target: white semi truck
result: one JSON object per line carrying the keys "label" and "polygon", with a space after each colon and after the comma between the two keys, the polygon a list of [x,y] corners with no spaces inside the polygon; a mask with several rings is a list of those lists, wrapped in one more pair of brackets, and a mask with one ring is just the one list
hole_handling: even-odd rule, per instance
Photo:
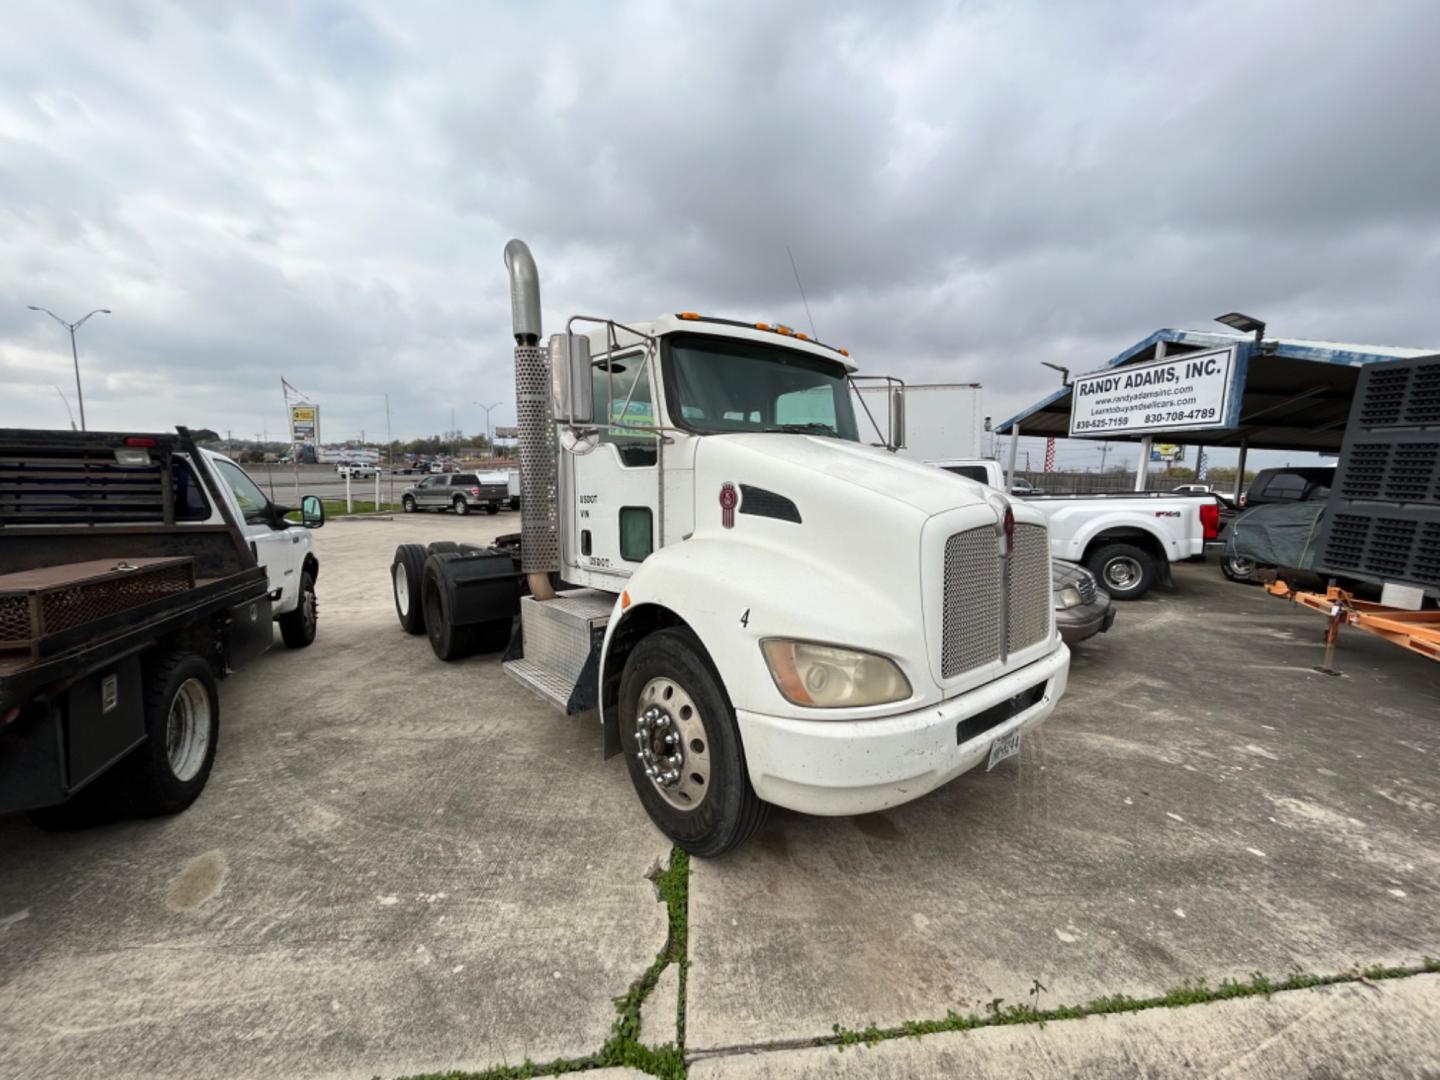
{"label": "white semi truck", "polygon": [[488,549],[406,545],[397,550],[391,573],[397,611],[407,630],[427,633],[442,659],[510,640],[504,667],[512,677],[569,714],[599,717],[607,755],[622,752],[639,798],[660,830],[693,855],[717,855],[743,842],[761,826],[770,803],[812,814],[846,815],[877,811],[919,797],[980,764],[992,765],[1019,750],[1021,735],[1048,716],[1066,687],[1069,654],[1053,626],[1048,531],[1040,513],[984,486],[896,456],[904,425],[897,392],[889,394],[886,445],[866,445],[854,409],[849,354],[782,326],[681,313],[632,324],[575,315],[542,351],[538,271],[526,245],[512,240],[505,252],[512,284],[523,532]]}

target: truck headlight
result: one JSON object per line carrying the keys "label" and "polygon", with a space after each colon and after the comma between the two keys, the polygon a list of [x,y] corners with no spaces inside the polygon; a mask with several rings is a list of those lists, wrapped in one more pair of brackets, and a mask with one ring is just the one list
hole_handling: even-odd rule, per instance
{"label": "truck headlight", "polygon": [[771,674],[779,691],[792,704],[810,707],[832,708],[868,706],[903,700],[911,695],[911,685],[896,664],[888,658],[873,653],[784,639],[766,639],[760,644]]}
{"label": "truck headlight", "polygon": [[1084,601],[1079,592],[1074,586],[1067,585],[1060,589],[1056,595],[1059,608],[1066,609],[1082,605]]}

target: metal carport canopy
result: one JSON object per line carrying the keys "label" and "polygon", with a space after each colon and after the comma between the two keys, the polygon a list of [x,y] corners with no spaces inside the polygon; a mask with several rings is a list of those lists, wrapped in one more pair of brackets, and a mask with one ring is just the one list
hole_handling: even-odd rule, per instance
{"label": "metal carport canopy", "polygon": [[[1169,443],[1217,447],[1246,445],[1250,448],[1339,453],[1360,367],[1372,362],[1432,355],[1440,350],[1376,346],[1269,337],[1256,344],[1251,336],[1162,328],[1109,360],[1096,371],[1155,360],[1162,342],[1167,360],[1202,350],[1235,346],[1243,368],[1238,426],[1229,430],[1166,430],[1153,438]],[[1021,435],[1069,437],[1072,390],[1066,386],[994,428],[1000,434],[1010,434],[1018,423]],[[1140,442],[1144,433],[1109,433],[1098,437],[1114,441]]]}

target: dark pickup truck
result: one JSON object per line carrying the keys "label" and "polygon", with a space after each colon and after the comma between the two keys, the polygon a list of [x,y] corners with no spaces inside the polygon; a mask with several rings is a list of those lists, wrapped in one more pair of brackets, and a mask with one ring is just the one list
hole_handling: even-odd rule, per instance
{"label": "dark pickup truck", "polygon": [[[173,434],[0,430],[0,812],[28,810],[39,824],[66,828],[112,812],[145,815],[183,811],[199,794],[209,777],[218,740],[220,714],[217,681],[270,648],[272,588],[215,473],[183,427]],[[323,510],[317,500],[303,508],[311,525],[323,522]],[[206,518],[186,511],[205,506]]]}

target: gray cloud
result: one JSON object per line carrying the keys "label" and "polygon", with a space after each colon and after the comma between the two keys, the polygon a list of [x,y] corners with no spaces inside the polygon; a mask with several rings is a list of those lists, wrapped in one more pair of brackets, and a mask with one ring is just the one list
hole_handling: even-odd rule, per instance
{"label": "gray cloud", "polygon": [[575,309],[635,318],[684,308],[805,325],[784,247],[795,250],[821,337],[847,345],[865,370],[986,384],[988,412],[1004,418],[1054,385],[1041,358],[1090,368],[1159,326],[1204,326],[1219,310],[1252,310],[1285,335],[1404,344],[1440,344],[1433,300],[1440,286],[1439,79],[1428,52],[1440,33],[1440,7],[1417,0],[1353,9],[1337,4],[908,4],[570,5],[158,4],[12,5],[0,61],[0,424],[63,424],[53,383],[72,390],[63,333],[24,307],[42,303],[72,318],[98,304],[116,309],[81,331],[91,424],[139,428],[186,422],[249,433],[282,428],[281,374],[323,402],[327,437],[381,432],[389,392],[395,432],[411,437],[448,426],[450,406],[472,431],[484,421],[470,403],[510,397],[508,310],[499,250],[509,235],[525,236],[537,253],[551,323]]}

